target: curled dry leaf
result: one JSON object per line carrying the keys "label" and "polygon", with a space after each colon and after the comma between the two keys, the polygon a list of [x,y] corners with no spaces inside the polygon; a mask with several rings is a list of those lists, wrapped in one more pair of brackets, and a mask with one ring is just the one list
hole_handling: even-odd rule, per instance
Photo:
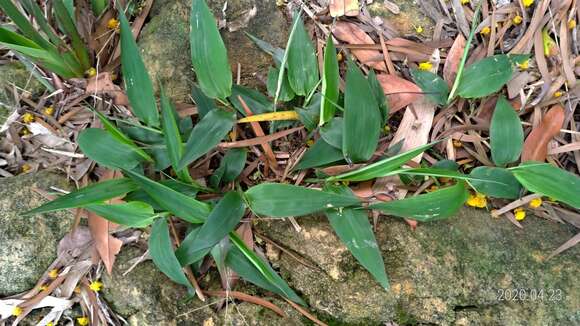
{"label": "curled dry leaf", "polygon": [[[371,37],[355,24],[341,21],[336,23],[333,32],[334,36],[341,41],[350,44],[355,44],[360,45],[365,44],[374,45],[375,43]],[[352,49],[351,52],[361,62],[377,70],[386,71],[386,66],[379,50],[369,49]]]}
{"label": "curled dry leaf", "polygon": [[538,161],[542,162],[546,159],[548,148],[548,144],[555,136],[559,134],[564,122],[565,114],[563,107],[560,105],[554,105],[546,114],[539,125],[531,131],[524,143],[522,154],[521,158],[522,162],[529,161]]}
{"label": "curled dry leaf", "polygon": [[465,37],[459,32],[453,44],[448,53],[444,64],[443,71],[443,75],[444,79],[450,87],[451,87],[456,77],[458,68],[461,60],[466,43]]}
{"label": "curled dry leaf", "polygon": [[358,16],[359,12],[359,4],[358,0],[330,0],[329,5],[329,9],[331,17],[352,16]]}
{"label": "curled dry leaf", "polygon": [[114,84],[112,80],[111,74],[107,72],[97,74],[94,78],[89,79],[85,91],[86,93],[91,95],[95,94],[97,95],[101,95],[105,94],[111,97],[116,105],[121,105],[125,106],[129,105],[128,99],[126,95],[119,86]]}
{"label": "curled dry leaf", "polygon": [[388,98],[390,110],[390,114],[392,114],[417,100],[421,97],[421,89],[415,84],[409,81],[395,75],[385,74],[381,74],[376,76],[381,85],[385,94]]}

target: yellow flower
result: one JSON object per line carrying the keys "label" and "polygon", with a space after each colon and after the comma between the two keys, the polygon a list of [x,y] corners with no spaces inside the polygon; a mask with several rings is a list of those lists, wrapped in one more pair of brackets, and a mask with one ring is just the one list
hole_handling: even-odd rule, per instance
{"label": "yellow flower", "polygon": [[310,147],[311,146],[314,144],[314,140],[310,139],[309,138],[306,142],[306,145]]}
{"label": "yellow flower", "polygon": [[50,272],[49,270],[48,277],[52,279],[56,279],[57,278],[59,273],[58,269],[52,269]]}
{"label": "yellow flower", "polygon": [[54,324],[51,320],[51,322],[49,322],[45,325],[48,326],[54,326]]}
{"label": "yellow flower", "polygon": [[383,128],[383,130],[385,133],[389,133],[391,130],[390,126],[389,125],[385,125]]}
{"label": "yellow flower", "polygon": [[40,286],[39,289],[40,291],[44,291],[48,290],[48,286],[45,284],[44,284]]}
{"label": "yellow flower", "polygon": [[424,32],[424,28],[421,26],[417,26],[416,25],[415,30],[417,34],[422,34]]}
{"label": "yellow flower", "polygon": [[524,0],[522,1],[524,6],[525,7],[529,7],[534,4],[534,0]]}
{"label": "yellow flower", "polygon": [[81,326],[85,326],[89,325],[89,321],[88,317],[78,317],[77,319],[76,317],[77,324]]}
{"label": "yellow flower", "polygon": [[453,146],[457,148],[463,147],[462,146],[462,142],[460,140],[454,139],[452,142]]}
{"label": "yellow flower", "polygon": [[521,63],[519,63],[516,65],[520,68],[519,69],[523,70],[527,70],[529,67],[529,59],[526,60]]}
{"label": "yellow flower", "polygon": [[576,20],[574,19],[572,19],[568,21],[568,28],[570,29],[574,29],[576,26]]}
{"label": "yellow flower", "polygon": [[49,116],[53,115],[54,111],[54,108],[51,106],[47,107],[43,110],[44,114]]}
{"label": "yellow flower", "polygon": [[97,292],[101,290],[103,286],[104,285],[100,282],[98,281],[94,281],[90,283],[89,288],[93,291]]}
{"label": "yellow flower", "polygon": [[21,310],[23,309],[17,306],[15,306],[12,311],[12,316],[19,316],[21,315],[23,311]]}
{"label": "yellow flower", "polygon": [[22,165],[21,169],[22,173],[26,173],[30,171],[33,168],[28,164],[26,163]]}
{"label": "yellow flower", "polygon": [[470,2],[470,0],[461,0],[461,4],[464,5],[471,3]]}
{"label": "yellow flower", "polygon": [[466,203],[469,206],[479,208],[485,208],[487,205],[487,201],[486,196],[480,193],[475,193],[477,194],[470,194],[470,195]]}
{"label": "yellow flower", "polygon": [[558,98],[562,96],[563,94],[563,92],[559,91],[555,91],[557,92],[554,92],[553,96],[556,98]]}
{"label": "yellow flower", "polygon": [[522,208],[516,208],[513,212],[517,221],[521,221],[525,219],[526,215],[526,213],[524,209]]}
{"label": "yellow flower", "polygon": [[541,198],[534,198],[536,199],[532,199],[529,203],[529,207],[533,208],[537,208],[541,206],[543,201],[542,200]]}
{"label": "yellow flower", "polygon": [[31,134],[31,133],[28,128],[24,127],[25,128],[21,129],[20,133],[23,137],[24,136]]}
{"label": "yellow flower", "polygon": [[22,121],[25,123],[30,123],[34,121],[35,119],[34,115],[30,113],[26,112],[28,113],[23,114],[22,117]]}
{"label": "yellow flower", "polygon": [[480,34],[485,35],[487,35],[491,33],[491,30],[489,26],[485,26],[480,32]]}
{"label": "yellow flower", "polygon": [[419,70],[428,71],[429,71],[433,68],[433,64],[429,62],[423,62],[419,63]]}
{"label": "yellow flower", "polygon": [[523,19],[520,15],[516,15],[512,20],[512,21],[514,25],[518,25],[522,23]]}
{"label": "yellow flower", "polygon": [[337,55],[337,61],[339,61],[339,62],[343,60],[343,54],[340,52],[338,52]]}
{"label": "yellow flower", "polygon": [[119,22],[117,19],[113,18],[112,18],[108,20],[107,24],[107,28],[112,29],[116,29],[118,28],[120,23]]}
{"label": "yellow flower", "polygon": [[93,67],[89,68],[85,73],[85,74],[88,78],[92,78],[92,77],[96,76],[97,72],[95,68]]}

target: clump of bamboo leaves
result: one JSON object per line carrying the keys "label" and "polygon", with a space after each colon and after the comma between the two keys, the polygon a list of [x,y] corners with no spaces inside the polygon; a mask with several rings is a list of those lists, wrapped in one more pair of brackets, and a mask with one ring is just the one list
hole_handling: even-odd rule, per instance
{"label": "clump of bamboo leaves", "polygon": [[[467,200],[470,187],[496,198],[515,198],[527,191],[543,194],[580,209],[579,177],[542,162],[515,165],[521,152],[522,136],[520,120],[502,98],[498,101],[491,128],[492,157],[497,167],[480,167],[467,175],[446,166],[407,168],[404,164],[424,151],[431,150],[434,144],[428,144],[403,153],[390,152],[377,161],[355,170],[334,176],[318,175],[316,188],[276,183],[263,183],[242,190],[239,185],[223,194],[219,186],[236,180],[246,163],[246,152],[242,149],[229,149],[207,186],[201,186],[190,177],[189,167],[216,146],[230,132],[239,116],[246,116],[245,103],[249,104],[255,114],[279,113],[278,107],[292,107],[307,130],[321,135],[301,159],[295,170],[315,168],[344,162],[365,164],[376,151],[380,135],[389,117],[388,102],[373,72],[366,77],[353,61],[347,63],[345,92],[339,90],[339,64],[331,37],[325,42],[323,71],[319,74],[315,51],[300,17],[296,15],[286,49],[277,48],[250,35],[257,45],[272,55],[276,66],[270,69],[268,77],[268,97],[256,91],[232,83],[232,76],[225,47],[208,6],[203,0],[193,0],[190,19],[191,58],[199,86],[194,88],[193,96],[198,106],[199,120],[194,126],[189,118],[179,118],[173,105],[161,88],[159,103],[124,14],[120,11],[122,72],[128,97],[137,120],[130,127],[115,124],[102,114],[95,111],[105,129],[85,129],[77,140],[82,152],[102,166],[122,171],[125,177],[93,184],[45,204],[27,213],[32,214],[81,207],[119,224],[139,228],[152,226],[149,247],[154,262],[170,279],[194,290],[182,267],[196,266],[209,255],[215,260],[218,269],[230,268],[247,281],[302,305],[306,304],[267,263],[243,242],[234,230],[248,212],[257,216],[282,217],[324,214],[340,239],[383,288],[388,289],[389,283],[383,260],[368,218],[370,208],[385,214],[425,222],[452,217]],[[412,72],[415,80],[436,104],[445,105],[457,95],[466,99],[479,98],[498,91],[511,77],[514,65],[522,56],[497,55],[472,64],[457,76],[456,86],[450,95],[446,85],[437,74],[421,71]],[[445,177],[454,180],[452,184],[435,191],[399,200],[365,204],[345,185],[391,175],[407,176],[406,181],[418,177]],[[171,215],[189,224],[189,232],[179,247],[174,251],[167,220]],[[172,171],[176,178],[157,181],[144,171]],[[220,200],[201,200],[199,194],[216,193]],[[104,204],[108,199],[123,197],[123,204]],[[277,121],[271,128],[285,128],[289,123]]]}

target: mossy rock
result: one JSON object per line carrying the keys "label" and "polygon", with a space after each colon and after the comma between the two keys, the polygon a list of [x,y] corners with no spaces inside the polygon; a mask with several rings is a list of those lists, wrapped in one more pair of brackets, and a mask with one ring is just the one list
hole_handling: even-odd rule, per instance
{"label": "mossy rock", "polygon": [[28,290],[35,285],[38,280],[56,257],[57,244],[72,227],[73,216],[67,211],[61,211],[24,217],[22,213],[39,206],[47,201],[32,188],[47,189],[51,186],[67,189],[68,183],[65,176],[48,171],[35,173],[25,174],[8,178],[0,178],[0,297],[10,295]]}

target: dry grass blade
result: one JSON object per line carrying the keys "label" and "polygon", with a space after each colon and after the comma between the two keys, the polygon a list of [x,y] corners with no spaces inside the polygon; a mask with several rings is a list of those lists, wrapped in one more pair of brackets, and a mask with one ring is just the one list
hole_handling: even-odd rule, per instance
{"label": "dry grass blade", "polygon": [[287,299],[285,299],[289,304],[307,318],[316,324],[320,326],[328,326],[327,324],[319,320],[313,315],[311,314],[303,308],[295,303]]}
{"label": "dry grass blade", "polygon": [[566,250],[567,250],[580,243],[580,233],[578,233],[555,250],[545,259],[548,260],[561,253]]}
{"label": "dry grass blade", "polygon": [[261,145],[263,146],[274,140],[281,138],[300,130],[305,129],[302,125],[301,127],[297,127],[286,130],[281,131],[270,135],[258,137],[253,138],[239,141],[219,143],[218,147],[223,148],[236,148],[254,146]]}
{"label": "dry grass blade", "polygon": [[[264,142],[260,144],[264,151],[266,157],[271,166],[275,169],[277,169],[278,165],[274,154],[271,147],[268,142]],[[265,134],[259,123],[260,122],[250,122],[251,127],[258,138],[261,137],[265,137]],[[240,96],[238,96],[238,99],[242,105],[245,111],[247,116],[249,117],[253,115],[253,113],[247,105],[243,98]]]}
{"label": "dry grass blade", "polygon": [[204,291],[205,294],[209,296],[215,296],[225,298],[231,297],[236,299],[255,304],[262,306],[271,310],[282,317],[286,317],[286,315],[281,308],[270,302],[261,298],[250,295],[242,292],[234,291]]}

